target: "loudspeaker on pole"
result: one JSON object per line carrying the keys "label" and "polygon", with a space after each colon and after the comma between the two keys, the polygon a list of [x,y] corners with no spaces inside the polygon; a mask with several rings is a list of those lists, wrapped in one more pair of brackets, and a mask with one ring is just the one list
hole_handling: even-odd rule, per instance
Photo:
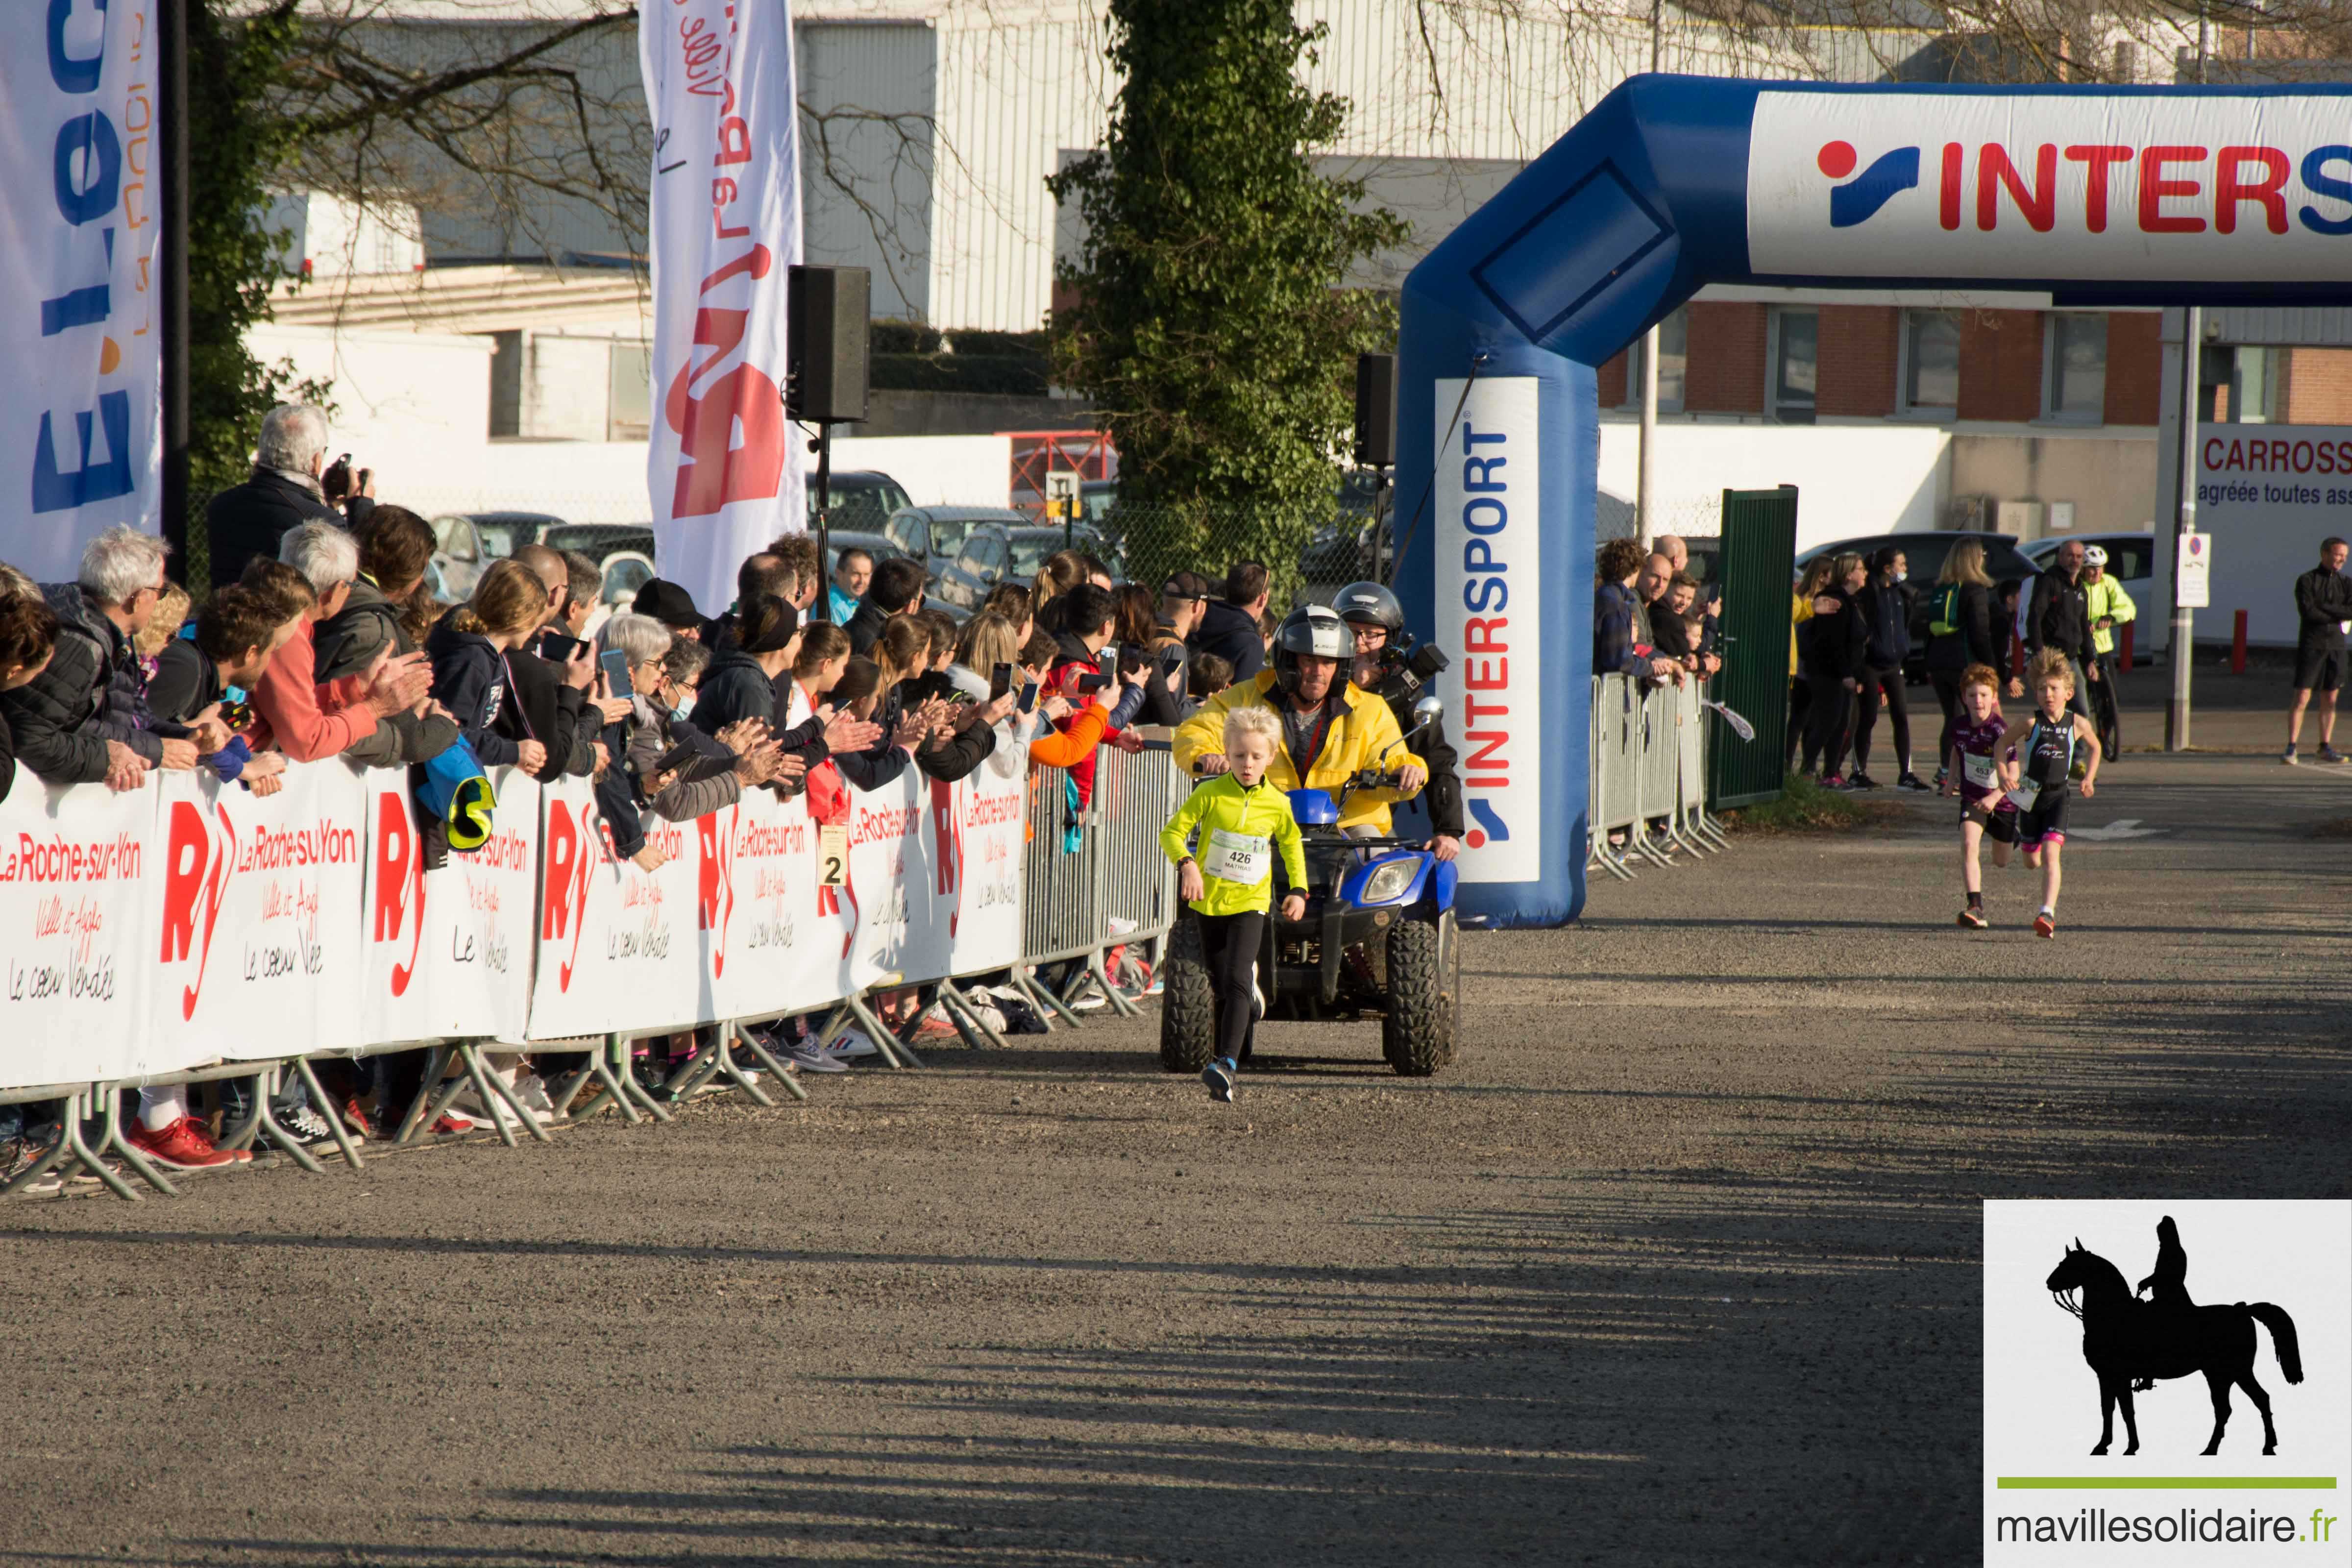
{"label": "loudspeaker on pole", "polygon": [[1394,354],[1367,353],[1358,355],[1356,370],[1354,458],[1359,465],[1378,468],[1393,467],[1395,457],[1397,360]]}
{"label": "loudspeaker on pole", "polygon": [[868,410],[868,352],[870,323],[870,273],[865,268],[794,265],[788,271],[785,410],[791,418],[823,424],[866,421]]}

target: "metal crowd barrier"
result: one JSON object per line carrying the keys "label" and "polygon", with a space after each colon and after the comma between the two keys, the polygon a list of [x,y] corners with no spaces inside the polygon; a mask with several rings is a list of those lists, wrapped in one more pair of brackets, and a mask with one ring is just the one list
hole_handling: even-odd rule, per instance
{"label": "metal crowd barrier", "polygon": [[1700,684],[1660,687],[1621,675],[1602,675],[1593,679],[1590,757],[1588,868],[1600,868],[1622,880],[1634,879],[1636,861],[1668,867],[1677,850],[1703,857],[1730,846],[1722,826],[1706,808],[1709,731]]}
{"label": "metal crowd barrier", "polygon": [[[484,1058],[487,1053],[580,1054],[583,1061],[549,1096],[562,1107],[594,1079],[599,1092],[570,1119],[576,1125],[610,1106],[630,1123],[672,1121],[675,1105],[721,1077],[763,1107],[775,1104],[752,1075],[760,1069],[800,1101],[809,1097],[746,1019],[720,1019],[668,1087],[668,1104],[635,1080],[629,1058],[633,1038],[687,1032],[674,1027],[516,1046],[484,1040],[424,1040],[207,1065],[127,1079],[0,1089],[0,1104],[60,1102],[61,1136],[44,1157],[0,1188],[0,1195],[24,1189],[52,1171],[85,1170],[124,1200],[141,1199],[123,1173],[170,1196],[179,1189],[128,1141],[121,1108],[123,1093],[142,1088],[257,1078],[254,1114],[241,1126],[224,1129],[220,1147],[247,1148],[267,1131],[278,1149],[313,1174],[325,1170],[318,1155],[278,1124],[268,1102],[288,1078],[298,1079],[331,1132],[336,1152],[355,1172],[365,1161],[312,1064],[421,1048],[432,1050],[420,1091],[403,1114],[393,1144],[412,1143],[467,1089],[475,1090],[502,1142],[517,1146],[508,1116],[536,1142],[549,1142],[545,1128]],[[1081,1021],[1075,1004],[1097,986],[1110,1009],[1130,1016],[1142,1011],[1112,980],[1105,954],[1124,943],[1147,946],[1157,967],[1180,906],[1176,872],[1159,847],[1159,833],[1187,789],[1163,739],[1131,755],[1108,744],[1097,749],[1091,799],[1083,813],[1070,810],[1066,771],[1051,768],[1029,775],[1020,957],[1010,968],[934,977],[902,977],[880,990],[931,989],[968,1046],[1007,1046],[964,985],[982,974],[997,974],[1031,999],[1048,1029]],[[881,1020],[866,997],[855,994],[782,1017],[824,1017],[815,1035],[823,1042],[855,1026],[868,1030],[889,1066],[921,1066],[920,1059]],[[761,1066],[747,1070],[735,1057],[747,1050]]]}

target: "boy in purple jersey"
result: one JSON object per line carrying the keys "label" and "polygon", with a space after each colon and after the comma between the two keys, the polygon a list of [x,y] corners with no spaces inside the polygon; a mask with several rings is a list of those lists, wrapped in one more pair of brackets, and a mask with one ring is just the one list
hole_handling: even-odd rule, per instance
{"label": "boy in purple jersey", "polygon": [[1962,672],[1953,736],[1953,750],[1944,761],[1947,771],[1946,793],[1960,796],[1961,863],[1967,904],[1957,920],[1961,927],[1984,930],[1989,923],[1983,912],[1979,848],[1986,837],[1992,838],[1995,868],[2007,867],[2011,847],[2018,841],[2017,812],[2005,795],[2001,780],[2002,742],[2007,728],[2000,708],[2000,677],[1990,667],[1977,663]]}

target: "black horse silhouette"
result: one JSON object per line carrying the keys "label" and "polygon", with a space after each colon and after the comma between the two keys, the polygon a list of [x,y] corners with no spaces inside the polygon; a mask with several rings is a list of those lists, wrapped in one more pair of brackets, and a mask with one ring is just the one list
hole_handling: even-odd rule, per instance
{"label": "black horse silhouette", "polygon": [[[2269,1302],[2185,1308],[2139,1302],[2115,1266],[2082,1247],[2079,1237],[2044,1282],[2060,1306],[2083,1321],[2083,1353],[2098,1378],[2103,1419],[2101,1437],[2092,1455],[2109,1452],[2116,1407],[2120,1403],[2127,1433],[2126,1456],[2139,1451],[2132,1384],[2135,1378],[2170,1379],[2201,1373],[2208,1384],[2214,1413],[2214,1425],[2203,1456],[2216,1455],[2230,1415],[2229,1388],[2232,1383],[2242,1388],[2263,1417],[2265,1456],[2275,1454],[2277,1440],[2268,1394],[2253,1376],[2257,1321],[2268,1328],[2286,1382],[2299,1384],[2303,1376],[2296,1331],[2287,1311]],[[2067,1298],[2079,1290],[2079,1305]]]}

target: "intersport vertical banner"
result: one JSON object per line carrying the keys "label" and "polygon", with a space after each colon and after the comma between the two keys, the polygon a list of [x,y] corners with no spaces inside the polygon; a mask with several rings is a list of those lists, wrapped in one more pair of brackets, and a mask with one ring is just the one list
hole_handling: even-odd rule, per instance
{"label": "intersport vertical banner", "polygon": [[70,579],[87,540],[116,522],[155,528],[160,473],[160,149],[157,132],[157,40],[152,0],[19,0],[0,9],[0,268],[12,300],[0,343],[10,374],[0,389],[0,554],[40,582]]}
{"label": "intersport vertical banner", "polygon": [[0,1088],[109,1079],[160,1069],[146,1060],[148,988],[152,979],[145,916],[162,876],[152,840],[157,799],[149,788],[117,795],[99,785],[47,786],[22,769],[0,808],[0,952],[5,959],[5,988],[0,992]]}
{"label": "intersport vertical banner", "polygon": [[785,375],[787,268],[803,255],[795,71],[790,10],[785,0],[652,0],[640,9],[640,64],[655,134],[649,223],[654,308],[648,489],[662,574],[684,585],[708,613],[731,603],[737,564],[775,534],[805,523],[801,443],[791,438],[780,395]]}

